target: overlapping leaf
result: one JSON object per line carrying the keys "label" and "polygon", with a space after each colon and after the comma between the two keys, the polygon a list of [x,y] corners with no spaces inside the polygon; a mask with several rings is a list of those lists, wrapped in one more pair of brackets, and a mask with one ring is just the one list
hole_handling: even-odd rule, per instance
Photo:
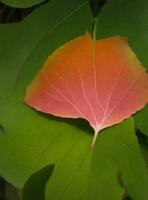
{"label": "overlapping leaf", "polygon": [[[115,0],[110,0],[106,5],[103,12],[102,13],[99,17],[99,24],[97,30],[97,38],[106,37],[108,37],[114,35],[119,35],[126,36],[128,37],[130,46],[132,47],[146,68],[147,70],[148,66],[147,52],[148,46],[148,37],[147,39],[148,31],[148,23],[147,19],[148,15],[148,3],[146,0],[142,1],[137,0],[133,1]],[[147,129],[142,128],[147,126],[147,118],[148,116],[147,107],[146,110],[135,115],[135,118],[137,118],[135,122],[136,127],[141,129],[147,136]],[[141,123],[142,120],[142,125]]]}
{"label": "overlapping leaf", "polygon": [[[129,120],[121,124],[105,130],[100,134],[96,144],[96,148],[89,151],[89,141],[87,147],[88,151],[84,151],[83,145],[83,141],[77,143],[77,145],[73,146],[74,151],[69,151],[60,162],[54,171],[46,187],[46,199],[50,199],[51,197],[55,199],[60,199],[62,200],[71,198],[72,200],[76,199],[93,200],[99,199],[104,200],[112,199],[116,200],[122,199],[123,194],[127,192],[133,199],[146,200],[148,195],[147,192],[147,169],[143,166],[145,165],[141,159],[140,152],[138,149],[137,140],[134,135],[133,128],[133,121]],[[139,163],[138,167],[136,166],[135,162]],[[124,191],[122,187],[126,188],[127,191]],[[61,167],[65,169],[63,172],[61,169]],[[141,170],[144,172],[142,176]],[[74,162],[77,160],[79,162]],[[145,177],[143,176],[145,172]],[[121,185],[118,183],[121,182]]]}
{"label": "overlapping leaf", "polygon": [[129,117],[138,110],[141,110],[148,101],[148,82],[147,75],[143,66],[129,47],[126,39],[118,36],[95,41],[91,37],[88,33],[86,35],[75,39],[60,48],[48,58],[42,69],[27,90],[26,103],[39,111],[45,112],[57,116],[75,118],[84,118],[89,121],[90,125],[94,128],[94,139],[92,145],[94,146],[98,133],[105,128],[118,123]]}
{"label": "overlapping leaf", "polygon": [[[0,150],[1,154],[0,161],[0,174],[10,182],[21,188],[30,175],[46,166],[50,164],[56,164],[53,173],[46,186],[46,194],[45,199],[65,199],[81,199],[85,200],[90,199],[94,200],[98,199],[105,200],[111,199],[117,200],[122,198],[125,188],[132,198],[138,200],[147,200],[147,195],[148,175],[146,166],[141,156],[140,151],[136,137],[133,131],[134,128],[132,119],[108,129],[104,130],[99,136],[95,149],[91,149],[90,145],[93,135],[87,124],[82,120],[61,120],[53,117],[40,114],[27,106],[23,102],[27,86],[41,67],[49,52],[53,52],[56,48],[76,37],[85,33],[91,26],[88,4],[80,1],[73,1],[63,0],[64,8],[62,11],[58,0],[54,0],[37,10],[22,23],[15,25],[2,25],[0,28],[0,44],[1,42],[0,51],[0,114],[0,121],[5,133],[0,135]],[[113,10],[109,11],[113,14]],[[118,183],[121,182],[122,186]]]}
{"label": "overlapping leaf", "polygon": [[[71,125],[64,121],[62,122],[56,119],[43,117],[35,112],[24,104],[24,99],[27,86],[44,61],[48,54],[64,43],[79,35],[83,34],[91,28],[91,17],[88,2],[79,0],[71,2],[69,0],[65,0],[63,10],[58,2],[61,0],[54,0],[44,5],[30,15],[21,24],[5,25],[0,25],[0,42],[1,46],[0,51],[1,58],[0,63],[0,123],[6,134],[1,134],[0,143],[0,152],[3,152],[0,161],[0,172],[4,177],[17,186],[21,187],[30,174],[34,171],[36,166],[40,165],[41,167],[49,163],[49,152],[44,162],[40,161],[40,157],[46,153],[46,147],[58,133],[63,138],[65,137],[60,133],[67,131],[71,132],[70,134],[63,144],[64,146],[60,147],[57,140],[56,143],[59,150],[51,154],[51,157],[55,160],[51,160],[52,164],[62,155],[71,144],[67,140],[76,129]],[[73,137],[78,137],[78,132],[75,136]],[[72,138],[70,142],[74,142]]]}
{"label": "overlapping leaf", "polygon": [[2,3],[3,1],[3,3],[13,7],[24,8],[32,6],[40,3],[46,1],[44,0],[1,0]]}
{"label": "overlapping leaf", "polygon": [[49,178],[52,173],[54,166],[52,165],[48,165],[50,166],[47,166],[42,169],[31,176],[26,183],[23,190],[23,200],[30,200],[34,199],[39,200],[44,200],[45,198],[45,191],[44,193],[45,189],[46,183],[47,182]]}
{"label": "overlapping leaf", "polygon": [[148,136],[148,125],[147,121],[148,117],[148,104],[144,109],[137,113],[134,118],[135,120],[136,128],[143,132],[144,134]]}

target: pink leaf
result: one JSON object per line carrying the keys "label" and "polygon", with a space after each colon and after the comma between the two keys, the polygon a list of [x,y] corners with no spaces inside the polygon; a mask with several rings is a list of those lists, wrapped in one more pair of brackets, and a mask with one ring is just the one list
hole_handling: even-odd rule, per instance
{"label": "pink leaf", "polygon": [[72,118],[83,118],[89,121],[95,132],[92,146],[94,146],[99,131],[112,125],[119,123],[130,116],[137,111],[143,108],[148,101],[148,80],[144,68],[134,53],[128,45],[127,38],[116,36],[94,41],[90,38],[92,37],[88,33],[83,36],[76,38],[63,46],[57,49],[53,54],[49,56],[43,67],[37,76],[28,88],[25,100],[26,103],[37,110],[42,112],[49,113],[56,116]]}

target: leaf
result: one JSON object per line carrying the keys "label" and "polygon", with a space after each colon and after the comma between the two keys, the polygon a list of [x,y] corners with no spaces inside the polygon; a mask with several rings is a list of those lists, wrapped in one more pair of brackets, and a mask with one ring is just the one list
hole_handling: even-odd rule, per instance
{"label": "leaf", "polygon": [[14,7],[21,8],[25,8],[30,7],[34,5],[36,5],[40,3],[46,1],[44,0],[2,0],[0,1],[7,5]]}
{"label": "leaf", "polygon": [[[21,23],[0,26],[0,90],[0,123],[5,133],[0,135],[0,152],[3,152],[0,158],[0,173],[7,181],[12,183],[17,187],[22,187],[31,174],[36,171],[36,166],[40,163],[38,170],[47,165],[52,164],[58,160],[71,145],[68,138],[70,137],[73,143],[79,135],[79,132],[83,132],[79,139],[84,135],[85,130],[80,130],[71,123],[70,124],[66,121],[60,121],[56,119],[43,116],[35,112],[24,104],[24,98],[27,85],[29,84],[49,53],[53,51],[59,46],[91,29],[91,17],[88,2],[84,0],[74,0],[76,1],[63,0],[64,9],[61,9],[60,0],[54,0],[47,3],[37,9]],[[46,155],[46,148],[53,139],[55,138],[57,147],[60,151],[51,153],[50,155],[53,159],[50,164],[49,151]],[[59,143],[55,136],[59,134],[63,138]],[[69,136],[65,135],[66,139],[62,134],[66,131],[70,131]],[[42,158],[47,156],[47,160]],[[65,142],[61,144],[64,138]],[[40,159],[44,159],[43,163]],[[59,147],[63,144],[64,146]]]}
{"label": "leaf", "polygon": [[[87,1],[83,1],[78,0],[71,2],[68,0],[63,0],[64,9],[61,10],[61,7],[59,3],[60,0],[54,0],[44,5],[37,9],[21,23],[9,25],[0,25],[0,41],[1,45],[0,50],[0,111],[0,121],[6,134],[1,134],[0,141],[0,152],[4,152],[0,157],[0,174],[1,174],[12,183],[19,187],[21,187],[33,171],[40,156],[39,156],[47,144],[59,133],[67,129],[67,123],[61,122],[55,119],[50,119],[50,121],[44,117],[27,108],[23,101],[26,88],[50,51],[52,51],[67,41],[84,33],[91,27],[91,19],[89,7]],[[65,147],[60,153],[62,153],[69,143]],[[48,166],[49,161],[44,164]],[[35,123],[33,126],[32,119]],[[23,34],[19,35],[21,31]]]}
{"label": "leaf", "polygon": [[44,192],[45,187],[47,182],[49,178],[52,173],[54,166],[52,165],[48,165],[50,166],[47,166],[42,169],[31,176],[27,181],[24,187],[23,192],[23,200],[30,200],[34,199],[39,200],[43,200],[45,199]]}
{"label": "leaf", "polygon": [[[148,175],[147,170],[144,163],[141,158],[140,151],[138,145],[137,140],[133,132],[133,120],[129,120],[117,125],[112,127],[108,129],[103,130],[103,133],[99,135],[99,139],[97,141],[96,148],[90,150],[89,143],[87,144],[87,148],[84,148],[83,140],[81,141],[77,141],[77,143],[71,147],[73,150],[68,151],[62,160],[57,164],[49,181],[46,186],[46,199],[58,199],[62,200],[67,199],[79,199],[88,200],[92,199],[94,200],[98,199],[105,200],[112,199],[114,200],[122,198],[124,191],[119,182],[118,178],[120,174],[120,176],[122,183],[132,198],[138,200],[146,200],[148,195],[147,190]],[[136,161],[139,166],[135,165]],[[141,175],[138,176],[139,172]]]}
{"label": "leaf", "polygon": [[148,137],[140,133],[138,136],[139,136],[139,142],[142,154],[146,162],[146,163],[148,167]]}
{"label": "leaf", "polygon": [[[137,0],[133,1],[123,0],[111,0],[106,3],[100,16],[99,17],[96,36],[96,38],[109,37],[113,35],[118,35],[127,36],[129,40],[129,43],[131,47],[147,69],[148,69],[147,48],[148,50],[148,36],[147,38],[148,32],[148,20],[147,22],[148,14],[148,1],[144,0],[144,1]],[[140,112],[135,115],[135,125],[138,129],[140,123],[143,127],[147,127],[147,120],[148,116],[147,107],[143,110],[145,111]],[[144,132],[147,136],[147,129],[140,127]]]}
{"label": "leaf", "polygon": [[3,134],[4,133],[4,129],[2,125],[0,123],[0,134]]}
{"label": "leaf", "polygon": [[148,104],[144,109],[137,113],[134,118],[135,120],[137,130],[138,129],[144,133],[144,134],[148,136],[148,125],[147,121],[148,113]]}
{"label": "leaf", "polygon": [[[121,199],[125,190],[136,200],[147,200],[147,195],[148,175],[146,166],[140,152],[139,146],[134,131],[134,125],[132,119],[127,120],[120,124],[103,130],[99,137],[95,148],[91,150],[90,145],[93,136],[92,131],[88,125],[84,120],[61,119],[43,114],[39,113],[25,105],[23,101],[25,96],[26,88],[42,65],[48,54],[54,51],[58,47],[89,30],[91,26],[88,4],[78,1],[73,1],[63,0],[64,8],[58,7],[60,0],[54,0],[39,8],[23,21],[19,24],[5,25],[0,25],[0,114],[0,122],[4,129],[5,133],[0,135],[0,173],[3,177],[16,186],[22,189],[25,183],[31,175],[51,164],[55,164],[55,169],[46,186],[46,200],[50,199],[54,200],[60,195],[62,199],[67,200],[71,199],[96,200],[96,198],[103,200],[108,200],[110,199],[117,200]],[[117,180],[119,176],[121,181]],[[55,187],[51,188],[52,184]]]}
{"label": "leaf", "polygon": [[92,146],[94,146],[99,131],[105,128],[118,123],[129,117],[138,110],[141,110],[148,101],[148,80],[141,63],[138,60],[135,55],[129,47],[126,39],[118,36],[95,41],[95,45],[90,35],[86,34],[85,36],[79,37],[61,47],[50,56],[49,56],[42,69],[27,90],[27,95],[25,99],[26,103],[39,111],[62,117],[77,118],[84,118],[89,121],[90,124],[93,128],[95,133]]}

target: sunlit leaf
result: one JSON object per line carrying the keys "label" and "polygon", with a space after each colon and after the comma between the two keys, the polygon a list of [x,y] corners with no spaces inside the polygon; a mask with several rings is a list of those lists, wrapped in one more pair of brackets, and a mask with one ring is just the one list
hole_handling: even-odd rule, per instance
{"label": "sunlit leaf", "polygon": [[28,89],[25,101],[34,108],[40,111],[55,115],[55,116],[75,118],[84,118],[89,121],[90,125],[94,128],[95,134],[92,145],[94,146],[96,138],[100,130],[120,122],[129,117],[138,110],[144,107],[144,106],[148,101],[148,79],[143,66],[129,47],[126,39],[118,36],[95,41],[92,40],[90,35],[86,33],[86,35],[75,39],[60,48],[48,58],[39,74]]}
{"label": "sunlit leaf", "polygon": [[[148,32],[148,19],[147,21],[148,15],[148,1],[146,0],[141,1],[139,0],[130,1],[128,0],[108,0],[101,14],[98,18],[98,25],[96,29],[97,31],[96,36],[97,38],[108,37],[115,35],[127,36],[129,41],[129,43],[132,48],[138,57],[142,62],[147,71],[148,71],[148,61],[147,57],[148,41],[148,36],[147,38]],[[136,120],[135,121],[135,125],[136,127],[141,129],[147,135],[148,130],[147,125],[148,111],[147,107],[144,107],[145,111],[140,112],[135,115]],[[137,99],[139,94],[137,92]]]}
{"label": "sunlit leaf", "polygon": [[[132,119],[126,120],[119,124],[103,130],[99,136],[95,148],[89,148],[93,137],[92,130],[85,120],[65,119],[43,114],[32,109],[24,103],[26,88],[33,79],[41,67],[48,55],[65,43],[83,34],[91,29],[91,20],[89,7],[86,1],[77,0],[73,1],[65,0],[53,0],[35,11],[20,24],[4,25],[0,25],[0,118],[0,123],[4,130],[4,134],[0,134],[0,175],[17,187],[22,189],[25,183],[32,174],[36,174],[49,165],[54,164],[55,168],[44,189],[45,193],[45,200],[70,200],[91,200],[111,200],[121,200],[124,192],[129,194],[133,200],[147,200],[148,194],[147,186],[148,184],[148,171],[142,157],[136,136],[134,132],[134,124]],[[109,9],[106,14],[115,15],[117,10]],[[38,182],[33,180],[34,188],[38,188]],[[118,9],[119,13],[123,10],[123,4]],[[60,2],[64,5],[62,10]],[[142,7],[141,11],[146,8]]]}
{"label": "sunlit leaf", "polygon": [[68,137],[71,137],[72,131],[77,132],[74,137],[79,135],[74,125],[69,125],[66,121],[60,122],[59,120],[51,118],[47,118],[38,114],[28,107],[24,102],[26,87],[33,78],[40,67],[50,52],[52,52],[57,48],[66,42],[78,36],[83,34],[91,28],[91,18],[89,6],[87,0],[77,0],[73,1],[65,0],[63,1],[64,9],[61,9],[60,0],[54,0],[42,5],[20,23],[9,25],[0,25],[0,88],[0,123],[4,130],[4,134],[0,134],[0,152],[3,152],[0,157],[0,173],[4,178],[18,187],[22,187],[22,186],[35,169],[39,162],[43,166],[54,163],[57,158],[66,150],[71,143],[67,142],[68,138],[65,140],[64,147],[60,147],[57,140],[56,143],[60,151],[57,151],[50,156],[54,155],[54,159],[52,163],[49,162],[49,151],[47,162],[44,159],[44,163],[38,158],[44,154],[44,149],[57,134],[59,134],[64,138],[63,133],[66,131],[71,132]]}

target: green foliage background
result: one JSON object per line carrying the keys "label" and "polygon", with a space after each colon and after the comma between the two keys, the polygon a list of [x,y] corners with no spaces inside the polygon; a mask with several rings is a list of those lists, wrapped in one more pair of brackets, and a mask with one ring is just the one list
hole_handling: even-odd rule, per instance
{"label": "green foliage background", "polygon": [[[100,6],[104,4],[104,0],[98,5],[99,15],[94,19],[91,14],[89,2],[84,0],[77,0],[73,1],[65,0],[51,0],[39,6],[28,16],[21,22],[17,23],[0,25],[0,125],[0,175],[10,183],[22,191],[22,199],[27,200],[32,199],[41,200],[64,200],[68,199],[75,200],[120,200],[129,196],[134,200],[148,200],[148,171],[145,160],[147,161],[147,138],[140,133],[140,146],[134,129],[139,129],[146,135],[148,134],[147,117],[147,107],[138,113],[132,118],[102,131],[99,135],[95,149],[90,148],[93,132],[87,123],[83,120],[62,119],[39,113],[24,104],[24,98],[27,86],[41,67],[47,56],[64,43],[80,35],[82,35],[87,31],[92,32],[93,25],[95,32],[97,38],[107,37],[111,35],[123,35],[128,36],[130,45],[134,50],[144,65],[148,67],[147,53],[148,45],[148,41],[147,37],[148,33],[148,2],[139,0],[132,1],[126,0],[113,0],[107,1],[101,11]],[[19,7],[27,7],[42,1],[7,1],[4,2]]]}

